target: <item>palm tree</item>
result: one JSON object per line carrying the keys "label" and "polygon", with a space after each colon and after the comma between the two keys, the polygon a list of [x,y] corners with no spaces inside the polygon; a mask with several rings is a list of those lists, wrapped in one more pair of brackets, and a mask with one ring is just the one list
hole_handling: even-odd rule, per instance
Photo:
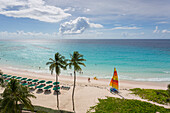
{"label": "palm tree", "polygon": [[79,52],[78,51],[74,51],[72,56],[72,54],[70,54],[71,59],[69,61],[68,65],[70,69],[73,67],[74,67],[74,83],[73,87],[72,98],[73,110],[75,113],[74,99],[74,94],[76,82],[76,72],[81,72],[82,70],[80,66],[81,65],[83,65],[85,67],[87,66],[81,61],[85,61],[87,60],[83,59],[83,55],[79,54]]}
{"label": "palm tree", "polygon": [[20,113],[22,112],[19,104],[23,105],[27,108],[31,110],[33,110],[33,105],[31,104],[31,100],[29,99],[30,97],[35,98],[37,98],[32,94],[30,93],[28,88],[24,86],[21,85],[18,80],[14,79],[11,79],[11,80],[7,85],[4,91],[1,95],[2,97],[1,104],[0,102],[1,106],[1,112],[4,113]]}
{"label": "palm tree", "polygon": [[[46,65],[50,65],[49,68],[51,72],[52,75],[54,70],[55,68],[56,76],[56,83],[58,82],[58,77],[61,72],[61,68],[62,69],[66,70],[66,66],[67,62],[65,59],[65,57],[61,55],[61,54],[57,52],[55,55],[55,59],[54,61],[51,57],[50,60],[49,58],[50,62],[47,62]],[[57,109],[58,108],[59,110],[59,104],[58,91],[59,93],[58,88],[57,89]],[[57,84],[56,84],[56,88],[57,86]]]}
{"label": "palm tree", "polygon": [[5,87],[5,82],[3,77],[0,77],[0,85],[1,87]]}

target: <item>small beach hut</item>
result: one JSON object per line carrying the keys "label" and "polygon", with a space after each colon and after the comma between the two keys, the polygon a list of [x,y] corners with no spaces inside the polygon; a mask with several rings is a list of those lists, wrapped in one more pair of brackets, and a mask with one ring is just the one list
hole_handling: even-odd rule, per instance
{"label": "small beach hut", "polygon": [[116,68],[114,68],[114,73],[109,85],[110,86],[113,88],[115,88],[117,91],[119,87],[118,80],[118,76]]}

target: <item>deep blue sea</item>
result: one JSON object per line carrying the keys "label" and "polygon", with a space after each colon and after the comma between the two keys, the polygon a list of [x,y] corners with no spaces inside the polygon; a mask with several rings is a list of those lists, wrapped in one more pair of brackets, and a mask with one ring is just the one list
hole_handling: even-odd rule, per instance
{"label": "deep blue sea", "polygon": [[[69,54],[75,51],[79,51],[79,53],[84,55],[84,57],[87,61],[85,62],[86,66],[85,69],[83,66],[83,74],[78,74],[78,76],[89,76],[93,77],[96,76],[99,78],[111,78],[113,74],[113,68],[116,67],[120,79],[140,81],[170,81],[170,40],[137,40],[139,39],[133,40],[132,39],[126,40],[112,39],[94,40],[90,39],[84,40],[80,39],[70,40],[66,40],[60,39],[62,40],[5,40],[7,41],[1,40],[0,43],[0,65],[10,66],[10,68],[23,69],[30,71],[39,72],[49,73],[48,67],[45,63],[49,61],[49,58],[54,58],[54,53],[58,52],[65,56],[66,58],[70,58]],[[68,70],[66,71],[62,71],[62,74],[69,76],[72,70]]]}

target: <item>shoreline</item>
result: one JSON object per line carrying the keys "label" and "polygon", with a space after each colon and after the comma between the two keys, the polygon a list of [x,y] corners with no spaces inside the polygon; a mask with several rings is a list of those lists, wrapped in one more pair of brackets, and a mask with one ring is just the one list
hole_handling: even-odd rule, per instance
{"label": "shoreline", "polygon": [[[90,84],[88,81],[88,77],[83,77],[77,76],[76,86],[75,91],[75,102],[76,112],[79,113],[86,113],[90,108],[98,103],[98,99],[104,99],[107,97],[111,97],[122,98],[118,95],[110,93],[109,88],[110,79],[103,79],[93,80],[92,78]],[[148,102],[157,105],[162,106],[166,108],[170,108],[170,106],[168,105],[163,105],[153,102],[142,99],[138,96],[130,93],[132,92],[128,90],[134,88],[156,89],[162,89],[166,90],[167,88],[167,84],[169,83],[151,82],[142,82],[134,81],[120,80],[119,83],[119,89],[120,95],[127,99],[134,99]],[[66,86],[71,88],[67,90],[60,89],[61,94],[59,96],[60,109],[63,110],[72,111],[72,100],[73,80],[73,76],[68,76],[60,75],[59,78],[60,86]],[[37,93],[37,89],[31,92],[36,96],[36,99],[31,99],[32,104],[49,108],[56,109],[56,95],[55,95],[53,90],[51,88],[51,93],[49,94],[45,94],[45,92],[39,93]],[[33,79],[45,80],[46,81],[50,80],[55,81],[55,75],[39,73],[31,72],[20,70],[11,70],[6,67],[1,67],[0,65],[0,68],[4,73]],[[4,89],[0,88],[0,93],[2,93]]]}
{"label": "shoreline", "polygon": [[[155,89],[166,89],[169,82],[164,82],[158,81],[160,82],[148,81],[141,81],[125,80],[121,80],[120,78],[119,83],[120,90],[121,89],[140,88]],[[37,72],[33,72],[20,69],[21,70],[15,69],[11,69],[7,67],[1,67],[0,65],[0,69],[4,72],[2,73],[7,74],[18,76],[30,78],[35,79],[43,79],[55,81],[55,73],[54,71],[52,76],[50,73]],[[104,78],[98,78],[98,80],[93,80],[93,79],[91,76],[90,78],[91,82],[89,84],[88,79],[89,77],[87,77],[77,76],[77,85],[85,84],[87,86],[94,86],[92,85],[103,87],[109,87],[109,85],[111,78],[110,79]],[[64,84],[69,84],[69,85],[73,84],[73,76],[75,75],[70,76],[64,75],[59,75],[59,81]]]}

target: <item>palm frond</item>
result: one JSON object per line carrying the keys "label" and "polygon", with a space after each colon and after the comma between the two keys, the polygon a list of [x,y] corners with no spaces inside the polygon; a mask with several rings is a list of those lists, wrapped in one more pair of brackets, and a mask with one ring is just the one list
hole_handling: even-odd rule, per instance
{"label": "palm frond", "polygon": [[53,64],[55,62],[47,62],[46,65]]}
{"label": "palm frond", "polygon": [[78,61],[86,61],[86,59],[80,58],[82,59],[78,59]]}
{"label": "palm frond", "polygon": [[78,62],[78,64],[83,65],[85,68],[86,66],[84,63],[80,62]]}

